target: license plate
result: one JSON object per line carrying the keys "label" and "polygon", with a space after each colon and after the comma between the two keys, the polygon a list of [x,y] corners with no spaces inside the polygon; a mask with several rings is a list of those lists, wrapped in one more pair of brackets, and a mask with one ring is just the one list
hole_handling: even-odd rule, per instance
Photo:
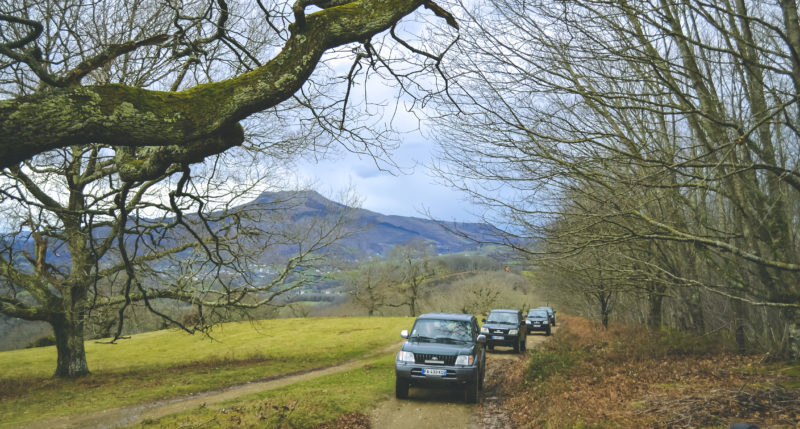
{"label": "license plate", "polygon": [[535,324],[532,326],[537,327],[541,327],[541,324]]}
{"label": "license plate", "polygon": [[492,339],[498,340],[502,340],[505,338],[502,336],[492,336]]}
{"label": "license plate", "polygon": [[444,369],[437,369],[423,368],[423,374],[426,375],[445,376],[446,374],[446,370]]}

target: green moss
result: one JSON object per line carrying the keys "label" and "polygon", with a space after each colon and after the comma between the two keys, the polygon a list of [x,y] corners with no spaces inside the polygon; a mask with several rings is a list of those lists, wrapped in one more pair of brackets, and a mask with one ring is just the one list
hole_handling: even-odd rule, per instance
{"label": "green moss", "polygon": [[782,368],[778,371],[793,378],[792,380],[786,383],[787,387],[794,388],[800,388],[800,364],[796,364],[792,365],[789,365]]}

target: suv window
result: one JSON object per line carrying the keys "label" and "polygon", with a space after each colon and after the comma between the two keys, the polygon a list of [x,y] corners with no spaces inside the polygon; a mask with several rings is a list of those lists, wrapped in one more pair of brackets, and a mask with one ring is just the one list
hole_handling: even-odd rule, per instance
{"label": "suv window", "polygon": [[519,323],[519,319],[517,314],[508,312],[491,312],[488,317],[487,323],[506,323],[515,324]]}
{"label": "suv window", "polygon": [[410,340],[435,342],[446,341],[458,341],[467,342],[473,340],[473,329],[469,321],[460,321],[429,319],[419,319],[414,326],[410,336]]}
{"label": "suv window", "polygon": [[548,312],[545,310],[530,310],[528,314],[529,317],[548,317]]}

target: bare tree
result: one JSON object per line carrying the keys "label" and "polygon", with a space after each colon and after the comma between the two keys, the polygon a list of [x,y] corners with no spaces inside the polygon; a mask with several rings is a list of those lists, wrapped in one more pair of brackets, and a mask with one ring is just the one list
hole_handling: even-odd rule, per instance
{"label": "bare tree", "polygon": [[[326,115],[337,109],[344,119],[351,86],[360,70],[392,64],[372,39],[424,4],[457,27],[448,13],[430,1],[417,0],[298,1],[293,4],[196,0],[177,4],[158,2],[68,2],[55,5],[47,1],[3,4],[0,20],[4,27],[0,41],[4,89],[12,98],[0,101],[0,166],[7,167],[49,149],[99,142],[120,148],[118,160],[123,176],[130,180],[157,176],[169,167],[168,161],[191,163],[244,143],[244,133],[239,121],[293,99],[316,113],[311,117],[321,126],[331,131],[345,126],[342,122]],[[328,50],[358,42],[364,47],[349,56],[353,64],[345,79],[346,93],[325,94],[332,90],[320,80],[305,86]],[[140,57],[158,65],[151,82],[118,83],[116,74],[141,66]],[[438,56],[414,47],[393,31],[391,37],[420,55],[429,70],[438,66]],[[414,72],[391,73],[400,83],[412,81]],[[352,147],[373,154],[378,147]],[[320,96],[319,103],[303,95]],[[306,15],[306,8],[321,9]],[[206,83],[210,74],[217,82]],[[337,100],[329,105],[322,100]]]}
{"label": "bare tree", "polygon": [[[287,199],[235,207],[253,196],[250,186],[229,186],[210,175],[205,182],[191,178],[188,170],[178,175],[170,187],[160,179],[143,182],[122,182],[99,147],[65,149],[61,166],[54,166],[52,159],[42,159],[41,164],[26,162],[23,167],[5,172],[5,204],[12,204],[6,222],[14,222],[12,232],[4,234],[0,262],[0,301],[3,313],[23,319],[47,321],[54,329],[58,352],[57,376],[78,376],[88,372],[83,345],[85,320],[94,312],[105,311],[117,314],[112,342],[122,336],[126,312],[132,304],[140,303],[169,323],[191,332],[208,329],[218,311],[248,310],[272,303],[275,299],[307,282],[307,269],[314,266],[321,253],[345,233],[346,211],[341,211],[326,222],[291,223],[290,216],[293,203]],[[164,299],[188,303],[196,309],[190,322],[159,310],[154,303]],[[271,248],[278,257],[263,258]],[[270,273],[264,277],[255,274],[264,268]]]}
{"label": "bare tree", "polygon": [[[282,200],[244,211],[233,208],[278,183],[298,153],[324,155],[334,144],[379,158],[393,145],[385,130],[359,120],[371,110],[350,91],[366,80],[367,71],[405,83],[438,67],[438,57],[401,38],[399,31],[384,33],[421,6],[423,1],[233,2],[224,0],[97,2],[0,1],[0,193],[4,235],[0,251],[0,312],[17,318],[48,321],[55,331],[59,353],[56,376],[78,376],[88,373],[83,346],[85,318],[95,311],[118,313],[114,339],[122,336],[125,310],[138,301],[168,321],[189,331],[206,328],[215,312],[259,307],[302,284],[315,257],[344,233],[345,211],[335,211],[331,220],[308,223],[276,218],[291,208]],[[196,316],[182,321],[158,310],[156,300],[170,300],[193,304]],[[254,268],[266,266],[265,249],[282,260],[281,266],[270,266],[266,278],[256,278]],[[426,7],[451,21],[449,14],[430,1]],[[405,75],[393,67],[405,63]],[[403,55],[392,47],[403,46]]]}
{"label": "bare tree", "polygon": [[420,312],[421,301],[430,293],[431,280],[435,279],[440,272],[442,267],[434,261],[431,246],[421,240],[414,240],[406,244],[396,246],[389,251],[387,258],[393,265],[390,288],[394,291],[394,301],[389,305],[395,307],[407,306],[410,316],[417,316]]}
{"label": "bare tree", "polygon": [[[570,248],[559,246],[559,257],[578,255],[586,249],[623,253],[649,292],[651,324],[660,324],[662,297],[683,298],[684,313],[693,314],[694,298],[717,294],[740,303],[748,317],[778,333],[769,348],[795,358],[800,357],[800,268],[797,219],[799,211],[798,94],[800,87],[800,35],[796,1],[768,3],[742,0],[733,2],[593,1],[561,2],[498,0],[464,8],[459,47],[443,61],[452,77],[437,131],[442,149],[441,178],[484,203],[512,227],[508,230],[540,241],[559,241],[559,237],[575,236]],[[568,215],[574,228],[556,232],[550,227]],[[607,261],[599,259],[597,268],[607,267]],[[530,246],[517,246],[532,254]]]}
{"label": "bare tree", "polygon": [[390,291],[389,285],[391,284],[390,278],[391,274],[390,267],[386,264],[380,261],[370,261],[363,264],[358,268],[348,273],[344,279],[345,284],[353,302],[366,309],[368,316],[372,317],[383,307],[387,305],[389,299]]}

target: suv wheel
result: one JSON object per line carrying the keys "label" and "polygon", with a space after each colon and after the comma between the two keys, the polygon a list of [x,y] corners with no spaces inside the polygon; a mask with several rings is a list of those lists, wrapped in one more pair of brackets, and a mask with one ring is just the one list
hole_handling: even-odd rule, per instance
{"label": "suv wheel", "polygon": [[396,379],[396,399],[404,399],[408,398],[409,384],[407,380]]}
{"label": "suv wheel", "polygon": [[476,378],[466,384],[465,391],[465,401],[468,403],[478,403],[480,381]]}
{"label": "suv wheel", "polygon": [[519,353],[520,351],[520,343],[519,338],[515,344],[514,343],[513,350],[515,353]]}

